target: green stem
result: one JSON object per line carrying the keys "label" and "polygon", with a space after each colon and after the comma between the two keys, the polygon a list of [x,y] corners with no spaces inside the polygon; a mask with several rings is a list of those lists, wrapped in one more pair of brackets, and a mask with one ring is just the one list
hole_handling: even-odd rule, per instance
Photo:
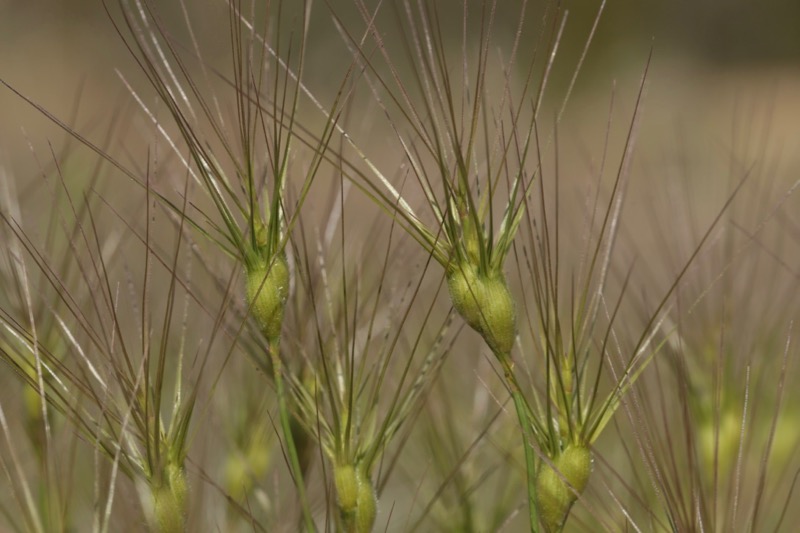
{"label": "green stem", "polygon": [[282,375],[282,364],[279,353],[279,340],[269,341],[269,351],[272,363],[274,379],[276,387],[280,419],[290,463],[290,468],[298,491],[306,529],[309,533],[315,531],[314,524],[306,494],[302,471],[293,436],[289,412],[286,403],[284,385]]}
{"label": "green stem", "polygon": [[528,500],[530,527],[532,533],[538,533],[538,521],[536,509],[536,493],[535,460],[533,445],[533,437],[528,408],[514,373],[512,359],[510,354],[495,353],[503,368],[506,383],[510,389],[523,435],[523,443],[526,464]]}

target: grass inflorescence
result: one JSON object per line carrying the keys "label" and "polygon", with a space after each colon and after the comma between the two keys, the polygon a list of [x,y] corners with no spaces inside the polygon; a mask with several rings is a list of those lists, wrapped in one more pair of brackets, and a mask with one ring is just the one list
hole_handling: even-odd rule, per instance
{"label": "grass inflorescence", "polygon": [[[564,51],[570,16],[560,3],[440,2],[421,0],[299,2],[226,0],[207,12],[182,0],[175,5],[184,23],[174,26],[167,9],[150,0],[103,1],[104,12],[129,60],[115,72],[129,104],[109,121],[109,131],[129,123],[141,147],[60,118],[3,78],[2,84],[62,129],[73,142],[64,150],[31,148],[40,189],[0,165],[0,357],[8,370],[0,400],[2,527],[17,531],[481,531],[718,531],[790,527],[799,465],[792,451],[800,441],[791,387],[797,312],[795,182],[770,183],[767,149],[748,154],[748,143],[737,136],[713,194],[689,183],[691,157],[674,155],[684,179],[660,180],[661,169],[635,159],[645,137],[646,91],[659,55],[641,50],[638,81],[614,83],[604,90],[605,134],[587,147],[568,127],[571,106],[607,3],[602,1],[573,58]],[[210,51],[197,29],[208,17],[224,49]],[[639,220],[627,211],[652,206]],[[630,102],[620,103],[619,93],[635,90]]]}

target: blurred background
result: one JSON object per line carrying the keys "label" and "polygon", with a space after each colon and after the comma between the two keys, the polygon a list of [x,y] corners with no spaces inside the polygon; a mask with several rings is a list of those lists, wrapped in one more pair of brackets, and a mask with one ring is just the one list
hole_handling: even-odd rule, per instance
{"label": "blurred background", "polygon": [[[666,84],[670,98],[691,107],[691,101],[720,102],[720,85],[744,92],[774,91],[773,99],[785,92],[793,94],[800,71],[800,3],[793,0],[769,0],[758,2],[747,0],[610,0],[607,4],[578,86],[589,93],[606,92],[611,80],[623,77],[627,69],[641,70],[650,47],[655,50],[651,80],[657,96]],[[115,68],[128,69],[131,61],[109,21],[101,0],[0,0],[0,77],[57,113],[71,108],[77,93],[82,90],[93,107],[101,108],[103,102],[113,101],[124,91],[113,72]],[[574,0],[561,3],[569,15],[556,67],[570,73],[599,7],[599,1]],[[192,0],[186,3],[210,16],[192,16],[195,31],[204,45],[203,54],[227,54],[227,26],[223,0]],[[323,43],[337,39],[326,2],[317,2],[312,41]],[[309,75],[324,80],[338,64],[330,61],[331,47],[311,45]],[[178,32],[183,29],[181,4],[175,0],[150,0],[167,28]],[[4,91],[1,95],[3,136],[19,127],[20,103]],[[520,0],[498,2],[498,36],[506,29],[512,33],[519,14]],[[343,19],[359,17],[349,0],[331,0],[330,4]],[[531,2],[528,10],[530,19],[536,21],[546,2]],[[457,14],[459,2],[440,2],[444,10],[452,3]],[[458,31],[458,17],[453,17],[454,31]],[[656,105],[671,105],[658,97]],[[116,2],[106,1],[114,12]]]}
{"label": "blurred background", "polygon": [[[800,141],[795,120],[800,114],[800,2],[789,0],[750,1],[746,0],[614,0],[607,2],[564,118],[569,133],[590,142],[603,132],[613,89],[618,93],[617,106],[628,114],[651,48],[654,55],[649,69],[644,121],[639,149],[662,151],[665,143],[680,138],[732,146],[732,136],[747,133],[733,124],[758,117],[769,122],[770,148],[780,148],[782,160],[796,170],[800,167]],[[132,101],[116,70],[136,88],[146,88],[143,77],[117,34],[101,0],[0,0],[0,78],[93,139],[104,139],[102,123]],[[317,95],[334,90],[351,59],[333,25],[330,6],[344,22],[360,25],[360,16],[350,0],[316,2],[309,41],[305,81]],[[43,139],[58,145],[65,139],[43,116],[5,88],[0,91],[0,156],[5,164],[20,165],[24,173],[31,161],[28,142],[41,149]],[[601,3],[580,0],[561,3],[568,14],[550,85],[554,102],[558,102],[574,71]],[[211,65],[225,65],[230,59],[226,6],[222,0],[192,0],[190,18],[204,58]],[[178,42],[190,44],[181,3],[175,0],[150,0],[153,9]],[[499,1],[494,42],[500,49],[511,42],[521,6],[520,1]],[[523,37],[522,47],[533,46],[543,18],[544,2],[531,2],[526,11],[531,34]],[[459,17],[447,18],[447,9],[459,14],[461,2],[439,2],[445,23],[451,22],[455,48],[460,46]],[[391,43],[392,12],[387,7],[379,24]],[[766,132],[752,133],[752,143],[764,143]],[[119,14],[116,1],[106,1],[111,14]],[[480,2],[471,0],[476,12]]]}
{"label": "blurred background", "polygon": [[[774,106],[785,110],[779,117],[797,116],[800,72],[800,3],[793,0],[770,0],[759,2],[744,0],[611,0],[607,4],[577,86],[579,99],[607,99],[612,81],[642,70],[651,46],[654,51],[649,106],[696,121],[711,117],[720,106],[730,115],[734,95],[753,100],[769,99]],[[126,92],[113,70],[132,71],[132,64],[108,17],[101,0],[0,0],[0,77],[59,116],[66,116],[80,94],[85,102],[84,116],[108,111]],[[308,69],[306,78],[311,85],[328,79],[347,59],[345,54],[332,62],[339,39],[330,21],[330,12],[325,2],[317,2]],[[599,6],[599,1],[574,0],[561,3],[569,14],[555,69],[566,77],[571,74]],[[227,29],[225,5],[221,0],[193,0],[186,3],[209,16],[191,16],[194,29],[211,63],[215,52],[227,58]],[[4,90],[0,92],[1,134],[7,157],[14,157],[21,125],[35,132],[36,114],[28,114],[21,102]],[[184,28],[180,3],[175,0],[151,0],[151,4],[166,26],[180,38]],[[497,37],[507,30],[510,37],[518,17],[520,1],[499,1]],[[359,17],[349,0],[331,0],[330,4],[345,21]],[[530,2],[529,18],[536,22],[545,2]],[[461,2],[442,2],[443,11],[452,3],[457,14]],[[453,31],[458,32],[458,17],[453,17]],[[777,121],[778,130],[792,127]],[[115,12],[114,1],[108,1],[110,11]]]}

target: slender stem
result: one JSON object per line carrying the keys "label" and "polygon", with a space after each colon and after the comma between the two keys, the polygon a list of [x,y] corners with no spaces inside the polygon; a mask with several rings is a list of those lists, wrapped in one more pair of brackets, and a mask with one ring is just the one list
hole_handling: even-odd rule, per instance
{"label": "slender stem", "polygon": [[303,513],[306,530],[310,533],[315,531],[314,524],[306,494],[302,470],[297,452],[291,427],[290,417],[286,402],[282,371],[282,364],[279,353],[279,339],[269,341],[269,351],[272,363],[274,379],[276,387],[280,419],[290,463],[290,469],[297,488]]}
{"label": "slender stem", "polygon": [[536,510],[535,463],[535,458],[533,446],[533,438],[528,408],[514,373],[513,366],[513,361],[510,354],[495,353],[503,368],[506,383],[510,389],[523,435],[523,443],[526,464],[528,500],[530,527],[532,533],[538,533],[538,519]]}

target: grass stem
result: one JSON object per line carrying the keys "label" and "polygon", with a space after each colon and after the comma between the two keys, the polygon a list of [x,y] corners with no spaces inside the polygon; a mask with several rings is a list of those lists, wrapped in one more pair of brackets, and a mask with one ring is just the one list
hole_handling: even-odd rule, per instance
{"label": "grass stem", "polygon": [[280,421],[285,440],[291,473],[296,485],[305,523],[306,531],[311,532],[315,531],[314,522],[311,513],[306,493],[302,470],[294,440],[289,412],[287,406],[282,373],[282,363],[280,357],[279,340],[269,341],[269,352],[272,363],[274,381],[276,388]]}
{"label": "grass stem", "polygon": [[495,353],[503,368],[505,380],[511,392],[523,436],[523,444],[525,456],[527,479],[527,487],[530,528],[532,533],[538,533],[538,520],[536,508],[536,482],[535,459],[533,444],[533,435],[531,429],[530,412],[515,376],[513,368],[513,361],[510,354]]}

